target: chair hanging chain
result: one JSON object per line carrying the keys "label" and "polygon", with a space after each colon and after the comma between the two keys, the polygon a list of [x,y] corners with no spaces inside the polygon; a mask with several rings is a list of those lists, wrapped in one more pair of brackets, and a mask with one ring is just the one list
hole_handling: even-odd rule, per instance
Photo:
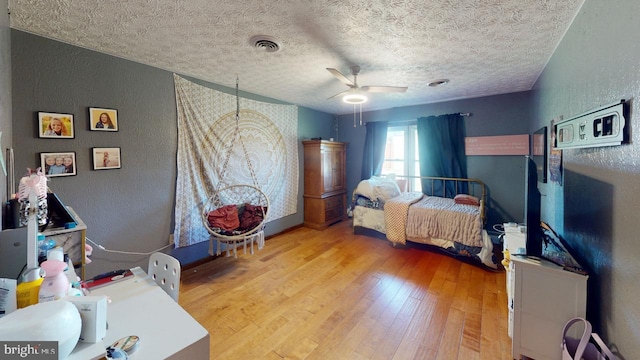
{"label": "chair hanging chain", "polygon": [[217,187],[217,192],[221,189],[231,155],[233,146],[237,138],[242,146],[243,151],[243,155],[247,162],[250,173],[253,183],[256,188],[259,188],[257,178],[244,143],[244,142],[240,133],[239,122],[240,115],[239,92],[239,80],[237,76],[236,81],[236,114],[235,118],[236,124],[235,128],[234,133],[231,140],[227,146],[227,153],[223,165]]}

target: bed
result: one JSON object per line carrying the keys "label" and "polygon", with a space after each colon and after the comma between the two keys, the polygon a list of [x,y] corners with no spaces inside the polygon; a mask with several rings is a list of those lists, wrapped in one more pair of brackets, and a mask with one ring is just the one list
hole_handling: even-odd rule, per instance
{"label": "bed", "polygon": [[[490,237],[484,228],[486,216],[486,186],[482,181],[475,179],[432,177],[409,177],[405,178],[373,177],[359,183],[352,196],[351,212],[354,234],[372,236],[388,240],[395,246],[403,246],[409,242],[422,244],[437,248],[450,255],[474,262],[491,269],[498,269],[498,260],[494,253],[493,244]],[[421,181],[426,193],[410,191],[415,180]]]}

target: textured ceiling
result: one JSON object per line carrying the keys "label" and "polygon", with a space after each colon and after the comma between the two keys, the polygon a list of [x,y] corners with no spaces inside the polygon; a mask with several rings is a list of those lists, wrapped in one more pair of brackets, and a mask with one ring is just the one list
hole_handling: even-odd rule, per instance
{"label": "textured ceiling", "polygon": [[[361,66],[358,85],[409,86],[406,93],[371,94],[362,109],[366,111],[530,90],[581,6],[584,0],[248,0],[240,1],[196,0],[9,0],[11,27],[20,30],[234,88],[238,75],[241,90],[334,114],[349,114],[353,109],[338,98],[326,99],[348,88],[327,71],[327,67],[336,68],[351,79],[350,66]],[[281,51],[269,53],[251,46],[248,40],[255,35],[274,36],[281,45]],[[442,78],[451,79],[447,85],[430,88],[426,83]]]}

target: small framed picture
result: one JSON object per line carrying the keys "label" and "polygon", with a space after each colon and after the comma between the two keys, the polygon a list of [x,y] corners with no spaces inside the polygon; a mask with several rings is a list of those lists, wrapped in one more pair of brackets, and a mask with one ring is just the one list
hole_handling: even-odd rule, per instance
{"label": "small framed picture", "polygon": [[74,130],[74,118],[72,114],[53,113],[43,112],[38,112],[38,123],[39,137],[44,138],[67,139],[75,137]]}
{"label": "small framed picture", "polygon": [[96,170],[117,169],[121,168],[121,156],[119,147],[114,147],[110,148],[92,148],[93,160],[93,169]]}
{"label": "small framed picture", "polygon": [[90,130],[97,131],[118,131],[118,123],[117,110],[113,109],[99,108],[94,108],[89,108]]}
{"label": "small framed picture", "polygon": [[41,168],[47,177],[72,176],[77,174],[76,157],[74,152],[56,152],[54,153],[40,153],[41,164]]}

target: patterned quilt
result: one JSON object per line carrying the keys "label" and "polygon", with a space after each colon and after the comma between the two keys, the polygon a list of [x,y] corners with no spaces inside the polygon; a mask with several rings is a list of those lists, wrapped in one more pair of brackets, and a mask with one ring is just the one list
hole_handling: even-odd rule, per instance
{"label": "patterned quilt", "polygon": [[409,209],[411,205],[424,197],[424,194],[420,192],[406,192],[385,202],[384,213],[385,225],[387,233],[387,239],[393,243],[405,244],[407,239],[406,234],[406,228]]}
{"label": "patterned quilt", "polygon": [[479,206],[458,204],[453,199],[440,197],[426,196],[411,206],[407,216],[406,232],[407,238],[439,238],[454,241],[464,245],[478,247],[483,246],[482,229],[482,222]]}
{"label": "patterned quilt", "polygon": [[408,192],[386,202],[384,209],[384,215],[387,239],[393,243],[405,244],[408,238],[432,238],[445,239],[458,242],[465,245],[479,247],[483,246],[482,235],[482,224],[479,206],[456,204],[453,199],[430,196],[426,196],[419,192]]}

